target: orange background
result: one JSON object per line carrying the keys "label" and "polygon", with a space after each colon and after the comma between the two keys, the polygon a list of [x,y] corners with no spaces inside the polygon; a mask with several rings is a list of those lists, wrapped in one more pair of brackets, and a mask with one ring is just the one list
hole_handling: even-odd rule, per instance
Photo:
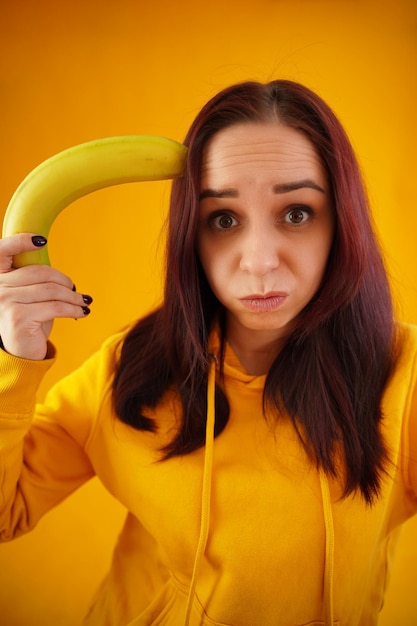
{"label": "orange background", "polygon": [[[336,111],[348,131],[362,164],[401,319],[417,322],[417,216],[415,162],[416,131],[417,5],[414,0],[213,0],[207,3],[194,0],[135,0],[2,0],[0,8],[0,148],[1,170],[0,203],[3,212],[13,192],[25,175],[42,160],[69,146],[103,136],[126,134],[161,134],[181,141],[196,112],[211,95],[230,83],[249,78],[265,80],[281,76],[301,81],[320,93]],[[52,336],[59,349],[60,360],[44,382],[40,395],[58,378],[79,364],[108,334],[149,309],[160,297],[162,240],[158,234],[166,211],[169,183],[139,183],[101,191],[75,203],[58,218],[51,231],[50,253],[53,264],[70,275],[80,291],[94,295],[93,313],[85,322],[58,321]],[[0,619],[2,626],[77,626],[96,585],[108,567],[112,546],[123,519],[123,510],[94,480],[42,520],[35,532],[0,548]],[[415,519],[406,525],[381,624],[411,626],[417,622],[415,587],[417,552],[417,524]]]}

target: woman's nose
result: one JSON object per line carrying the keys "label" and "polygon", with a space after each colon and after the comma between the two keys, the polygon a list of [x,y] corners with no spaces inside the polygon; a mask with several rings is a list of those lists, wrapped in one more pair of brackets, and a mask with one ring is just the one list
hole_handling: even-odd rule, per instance
{"label": "woman's nose", "polygon": [[280,263],[280,249],[277,233],[273,231],[271,233],[271,228],[266,228],[262,230],[258,229],[254,230],[248,233],[246,237],[242,239],[242,247],[240,257],[240,269],[247,272],[257,275],[262,276],[277,268]]}

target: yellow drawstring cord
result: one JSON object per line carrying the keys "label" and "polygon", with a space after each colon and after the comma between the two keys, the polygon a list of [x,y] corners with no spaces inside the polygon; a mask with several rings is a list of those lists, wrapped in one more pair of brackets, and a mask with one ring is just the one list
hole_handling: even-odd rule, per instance
{"label": "yellow drawstring cord", "polygon": [[215,415],[215,388],[216,366],[215,358],[212,358],[208,376],[206,434],[202,488],[201,514],[200,533],[195,557],[186,610],[184,626],[188,626],[190,622],[198,573],[202,557],[204,553],[208,538],[210,515],[211,486],[212,478],[213,452]]}
{"label": "yellow drawstring cord", "polygon": [[328,626],[333,626],[333,590],[334,568],[334,531],[333,518],[329,485],[327,477],[322,469],[320,469],[320,481],[322,500],[325,529],[325,558],[324,581],[325,624]]}

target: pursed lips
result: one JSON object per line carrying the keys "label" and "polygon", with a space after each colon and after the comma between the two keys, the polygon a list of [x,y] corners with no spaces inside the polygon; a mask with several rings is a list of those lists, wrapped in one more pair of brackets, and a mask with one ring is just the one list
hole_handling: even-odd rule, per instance
{"label": "pursed lips", "polygon": [[238,299],[247,308],[253,311],[264,312],[273,311],[280,307],[287,297],[289,295],[284,292],[270,292],[263,294],[251,294]]}

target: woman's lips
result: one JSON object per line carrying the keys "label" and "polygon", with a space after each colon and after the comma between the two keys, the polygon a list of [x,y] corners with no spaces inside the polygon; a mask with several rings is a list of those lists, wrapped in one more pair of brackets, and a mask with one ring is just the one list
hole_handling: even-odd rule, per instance
{"label": "woman's lips", "polygon": [[257,294],[250,295],[240,299],[240,302],[247,308],[252,311],[259,312],[268,312],[273,311],[279,308],[287,297],[287,294],[283,293],[271,293],[263,295]]}

